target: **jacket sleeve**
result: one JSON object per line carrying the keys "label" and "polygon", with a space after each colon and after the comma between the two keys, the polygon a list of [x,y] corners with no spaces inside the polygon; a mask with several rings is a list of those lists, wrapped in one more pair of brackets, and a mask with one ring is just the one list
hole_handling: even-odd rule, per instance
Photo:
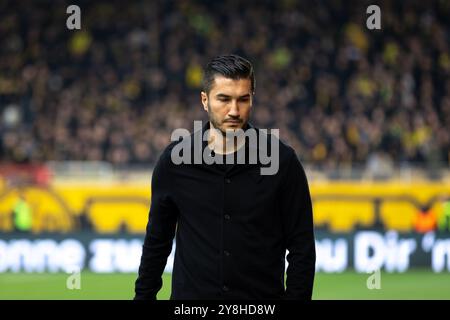
{"label": "jacket sleeve", "polygon": [[153,171],[151,185],[151,202],[149,216],[138,275],[135,285],[135,300],[156,300],[156,296],[162,285],[162,276],[167,260],[172,248],[173,240],[175,233],[178,212],[171,196],[171,178],[168,169],[170,158],[164,152],[159,159]]}
{"label": "jacket sleeve", "polygon": [[281,207],[286,248],[289,252],[287,256],[288,266],[286,274],[286,290],[283,299],[291,299],[310,300],[312,296],[313,285],[315,273],[315,264],[316,258],[312,206],[308,183],[304,170],[293,149],[292,154],[283,183],[281,191]]}

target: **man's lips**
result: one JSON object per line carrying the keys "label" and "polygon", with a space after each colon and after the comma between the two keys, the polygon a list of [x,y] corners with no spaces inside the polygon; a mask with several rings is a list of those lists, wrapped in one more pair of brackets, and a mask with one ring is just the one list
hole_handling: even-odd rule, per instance
{"label": "man's lips", "polygon": [[225,121],[225,123],[229,123],[238,124],[242,122],[243,121],[237,120],[229,120]]}

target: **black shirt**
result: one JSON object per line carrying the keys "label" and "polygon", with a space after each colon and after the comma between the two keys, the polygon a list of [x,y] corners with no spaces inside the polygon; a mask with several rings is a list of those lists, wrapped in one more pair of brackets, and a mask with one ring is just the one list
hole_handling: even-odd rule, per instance
{"label": "black shirt", "polygon": [[[213,164],[216,166],[221,170],[225,172],[229,171],[233,168],[235,163],[237,163],[237,160],[238,154],[237,150],[233,153],[227,155],[223,154],[218,154],[216,153],[208,147],[207,146],[208,153],[209,151],[212,157],[216,157],[218,160]],[[232,157],[234,161],[233,163],[227,163],[226,157]]]}
{"label": "black shirt", "polygon": [[[312,209],[309,189],[304,170],[293,149],[279,141],[279,171],[273,175],[260,175],[261,164],[235,164],[228,170],[222,170],[218,165],[198,164],[174,164],[171,158],[172,149],[182,141],[171,142],[161,155],[153,172],[151,205],[138,278],[135,285],[135,299],[155,299],[162,285],[162,274],[172,247],[173,238],[176,234],[176,247],[172,278],[172,288],[171,299],[311,299],[315,268],[315,250]],[[190,137],[192,142],[210,126],[208,121],[200,132],[194,132]],[[286,249],[289,250],[286,287],[284,283]],[[245,144],[246,151],[255,147]],[[202,151],[207,146],[207,142],[202,142]]]}

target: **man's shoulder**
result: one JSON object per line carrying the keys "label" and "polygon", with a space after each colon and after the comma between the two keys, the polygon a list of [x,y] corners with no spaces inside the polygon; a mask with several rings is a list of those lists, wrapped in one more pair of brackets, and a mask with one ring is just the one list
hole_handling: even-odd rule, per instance
{"label": "man's shoulder", "polygon": [[181,143],[185,143],[186,139],[185,139],[182,137],[179,138],[179,139],[172,141],[165,147],[160,156],[160,161],[169,161],[171,158],[171,154],[176,145],[177,145]]}
{"label": "man's shoulder", "polygon": [[291,157],[296,156],[296,151],[289,145],[284,141],[280,139],[279,138],[280,154],[280,155],[284,156],[286,159],[290,159]]}
{"label": "man's shoulder", "polygon": [[272,129],[262,129],[254,127],[260,137],[264,137],[268,144],[269,150],[274,147],[274,143],[278,145],[278,149],[280,160],[290,160],[294,156],[296,156],[296,152],[287,142],[282,140],[279,136],[279,131],[275,131]]}
{"label": "man's shoulder", "polygon": [[295,149],[280,139],[279,142],[279,152],[280,158],[279,165],[280,163],[280,168],[292,168],[292,164],[296,162],[300,164],[300,166],[302,166],[300,162],[300,160]]}
{"label": "man's shoulder", "polygon": [[174,156],[178,158],[179,157],[183,157],[185,150],[193,150],[194,145],[199,138],[199,137],[195,135],[200,134],[195,131],[188,135],[180,136],[175,140],[171,140],[171,142],[165,147],[160,156],[159,159],[160,162],[166,162],[164,163],[172,162]]}

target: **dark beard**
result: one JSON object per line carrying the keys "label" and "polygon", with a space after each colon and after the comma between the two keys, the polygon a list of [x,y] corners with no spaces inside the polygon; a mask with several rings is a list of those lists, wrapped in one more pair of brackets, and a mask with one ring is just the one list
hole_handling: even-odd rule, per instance
{"label": "dark beard", "polygon": [[[215,129],[219,130],[223,137],[225,138],[226,136],[226,131],[222,130],[221,128],[221,124],[217,123],[217,121],[211,116],[209,116],[209,120],[212,125],[213,125]],[[244,131],[248,128],[248,124],[246,121],[244,124],[243,122],[242,130]],[[208,114],[211,115],[211,111],[210,105],[208,100],[207,108],[208,106]]]}

